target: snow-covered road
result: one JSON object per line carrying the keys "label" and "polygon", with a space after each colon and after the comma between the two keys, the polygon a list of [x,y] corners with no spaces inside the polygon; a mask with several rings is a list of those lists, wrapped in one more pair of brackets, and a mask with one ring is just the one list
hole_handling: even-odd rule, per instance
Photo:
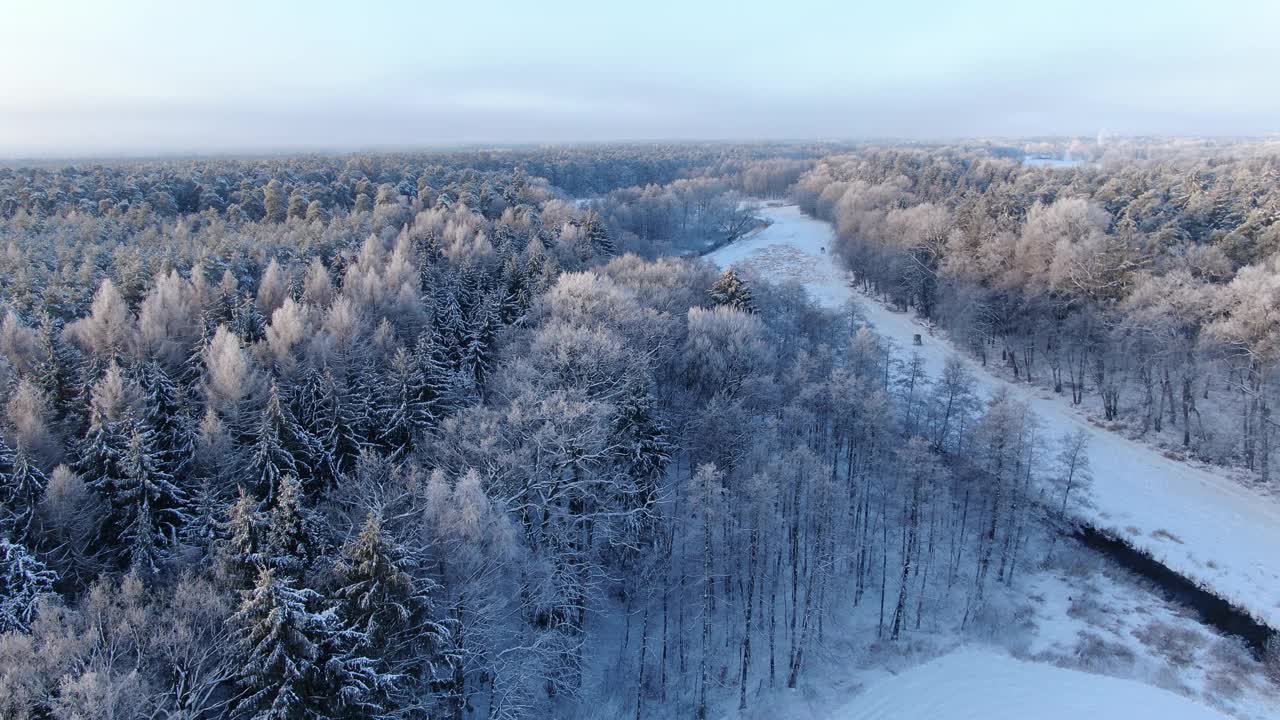
{"label": "snow-covered road", "polygon": [[[804,216],[796,206],[766,207],[762,212],[773,225],[707,256],[720,266],[739,265],[750,267],[765,277],[798,279],[822,304],[837,308],[856,296],[866,316],[881,335],[920,353],[931,375],[938,376],[948,355],[960,354],[969,365],[985,394],[1002,386],[1029,403],[1044,425],[1045,434],[1054,441],[1070,430],[1083,427],[1092,435],[1088,453],[1095,475],[1094,506],[1086,520],[1152,555],[1160,562],[1247,611],[1272,628],[1280,628],[1280,504],[1214,471],[1166,458],[1157,451],[1089,423],[1084,416],[1061,399],[1044,390],[997,377],[955,349],[945,338],[933,336],[924,324],[852,289],[849,274],[840,268],[831,252],[834,234],[830,224]],[[912,334],[923,335],[923,346],[911,347]]]}
{"label": "snow-covered road", "polygon": [[960,650],[873,685],[831,717],[835,720],[915,720],[927,717],[940,720],[1082,720],[1130,720],[1134,718],[1160,718],[1164,720],[1225,720],[1227,716],[1179,695],[1140,683],[1060,668],[1051,665],[1025,662],[985,650]]}

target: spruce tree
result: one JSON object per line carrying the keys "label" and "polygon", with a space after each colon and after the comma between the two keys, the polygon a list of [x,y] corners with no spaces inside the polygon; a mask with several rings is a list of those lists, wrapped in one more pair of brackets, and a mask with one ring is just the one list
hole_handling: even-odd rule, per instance
{"label": "spruce tree", "polygon": [[650,507],[657,499],[657,482],[671,460],[672,449],[666,429],[657,414],[651,392],[646,382],[638,379],[628,382],[616,406],[612,437],[617,459],[632,487],[632,496],[625,502],[633,507]]}
{"label": "spruce tree", "polygon": [[124,519],[124,537],[130,566],[144,572],[155,572],[168,547],[172,546],[188,519],[185,494],[173,481],[162,465],[155,447],[155,434],[142,423],[134,423],[127,447],[120,463],[121,475],[110,489],[110,498],[116,517]]}
{"label": "spruce tree", "polygon": [[275,503],[267,515],[262,548],[262,560],[265,565],[289,577],[302,578],[312,562],[323,554],[324,544],[319,522],[303,504],[301,488],[294,476],[284,476],[281,480]]}
{"label": "spruce tree", "polygon": [[425,379],[415,357],[401,347],[392,357],[382,387],[379,410],[383,425],[382,443],[391,453],[394,458],[402,458],[412,452],[418,437],[433,426],[434,420],[428,402]]}
{"label": "spruce tree", "polygon": [[715,305],[727,306],[748,313],[756,313],[756,308],[750,290],[737,272],[732,268],[728,268],[722,273],[709,290],[710,301]]}
{"label": "spruce tree", "polygon": [[40,595],[51,592],[57,579],[56,573],[50,570],[23,545],[0,535],[0,635],[11,631],[24,632],[28,629],[35,612]]}
{"label": "spruce tree", "polygon": [[616,247],[601,216],[593,210],[588,212],[580,223],[584,236],[597,256],[610,257],[616,253]]}
{"label": "spruce tree", "polygon": [[321,600],[318,593],[302,585],[295,579],[266,567],[260,570],[252,590],[246,592],[238,610],[231,618],[236,631],[235,666],[241,668],[238,682],[243,691],[234,702],[234,715],[249,720],[305,720],[334,716],[333,698],[326,672],[327,650],[333,644],[336,631],[333,615],[318,609]]}
{"label": "spruce tree", "polygon": [[124,474],[122,465],[130,443],[125,420],[114,420],[96,407],[92,410],[89,430],[82,443],[75,469],[84,480],[85,484],[103,498],[108,509],[101,528],[100,539],[104,547],[115,547],[121,530],[127,526],[129,518],[118,497],[117,488],[123,482]]}
{"label": "spruce tree", "polygon": [[257,508],[257,503],[242,487],[238,499],[229,507],[227,519],[222,529],[223,538],[219,544],[218,553],[218,572],[227,586],[242,591],[250,589],[256,580],[260,569],[266,565],[263,555],[266,521]]}
{"label": "spruce tree", "polygon": [[20,542],[27,542],[37,505],[42,497],[47,483],[47,478],[38,466],[34,464],[22,444],[12,451],[0,437],[0,535],[7,535],[10,539]]}
{"label": "spruce tree", "polygon": [[503,263],[501,273],[501,286],[500,319],[504,325],[511,325],[516,323],[524,316],[531,304],[530,288],[525,277],[525,270],[516,254],[510,254]]}
{"label": "spruce tree", "polygon": [[441,669],[440,653],[447,637],[447,628],[434,620],[430,593],[438,589],[433,581],[414,578],[408,553],[384,531],[378,514],[370,512],[359,534],[343,547],[342,556],[335,570],[340,617],[349,637],[355,641],[350,654],[371,659],[378,681],[373,699],[385,714],[421,703],[421,698],[429,694],[429,684]]}
{"label": "spruce tree", "polygon": [[142,365],[139,375],[139,384],[142,394],[142,420],[154,434],[154,445],[157,459],[163,468],[180,486],[184,486],[194,455],[194,438],[193,425],[185,410],[180,391],[163,367],[152,359]]}
{"label": "spruce tree", "polygon": [[261,413],[256,434],[250,448],[245,474],[255,495],[261,499],[264,506],[273,506],[282,476],[304,477],[309,483],[313,478],[312,466],[322,461],[324,453],[319,441],[300,425],[281,398],[278,387],[273,383],[270,390],[268,400]]}
{"label": "spruce tree", "polygon": [[329,483],[335,482],[338,476],[351,470],[365,445],[362,429],[368,422],[364,406],[353,400],[347,387],[329,367],[321,371],[313,371],[304,383],[299,396],[299,423],[318,441]]}
{"label": "spruce tree", "polygon": [[74,349],[62,337],[62,325],[45,312],[40,322],[38,334],[38,359],[34,371],[35,381],[44,392],[51,405],[55,422],[63,422],[71,412],[79,393],[80,382],[76,370],[81,364],[81,359]]}
{"label": "spruce tree", "polygon": [[432,325],[435,336],[440,340],[440,348],[448,362],[451,370],[462,370],[465,351],[466,324],[459,301],[449,284],[441,284],[435,293]]}
{"label": "spruce tree", "polygon": [[464,349],[463,370],[475,383],[477,387],[483,387],[488,377],[494,361],[493,357],[499,329],[499,319],[495,303],[489,298],[483,298],[478,304],[468,320]]}
{"label": "spruce tree", "polygon": [[453,411],[458,391],[457,375],[449,368],[448,354],[439,335],[429,327],[420,337],[414,351],[415,358],[423,378],[424,403],[431,417],[431,430],[436,429],[443,420]]}
{"label": "spruce tree", "polygon": [[250,295],[244,295],[237,304],[229,328],[248,344],[256,343],[264,339],[267,322],[258,308],[255,299]]}

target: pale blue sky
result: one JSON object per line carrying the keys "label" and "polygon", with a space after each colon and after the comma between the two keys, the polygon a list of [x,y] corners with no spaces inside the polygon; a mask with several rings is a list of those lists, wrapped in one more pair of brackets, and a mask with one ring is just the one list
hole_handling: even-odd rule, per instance
{"label": "pale blue sky", "polygon": [[323,1],[0,0],[0,155],[28,155],[385,147],[472,143],[675,139],[830,138],[1119,133],[1263,134],[1280,131],[1280,0],[884,1],[667,2]]}

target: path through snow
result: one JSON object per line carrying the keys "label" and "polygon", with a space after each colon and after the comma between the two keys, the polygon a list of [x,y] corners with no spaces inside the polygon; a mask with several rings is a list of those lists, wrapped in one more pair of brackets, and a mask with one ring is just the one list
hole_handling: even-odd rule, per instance
{"label": "path through snow", "polygon": [[[741,265],[766,277],[799,280],[820,303],[836,309],[856,297],[865,315],[881,335],[920,353],[932,377],[938,376],[948,355],[959,354],[968,363],[982,391],[988,395],[1001,386],[1029,403],[1043,423],[1046,437],[1055,442],[1065,433],[1083,426],[1091,435],[1089,454],[1095,477],[1093,496],[1095,506],[1084,519],[1145,551],[1164,564],[1254,615],[1272,628],[1280,628],[1280,504],[1216,472],[1166,458],[1153,449],[1096,426],[1062,400],[1039,388],[1007,381],[992,374],[908,314],[897,312],[872,298],[852,291],[850,274],[840,268],[832,254],[834,234],[830,224],[809,218],[793,206],[766,207],[761,211],[772,223],[769,227],[707,256],[720,266]],[[910,345],[913,333],[924,337],[921,348]]]}

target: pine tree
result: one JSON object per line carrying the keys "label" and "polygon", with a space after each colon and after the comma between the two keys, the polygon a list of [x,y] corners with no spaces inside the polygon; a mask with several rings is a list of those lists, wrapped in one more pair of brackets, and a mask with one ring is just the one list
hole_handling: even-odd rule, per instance
{"label": "pine tree", "polygon": [[728,268],[722,273],[709,290],[709,297],[714,305],[730,307],[748,313],[755,313],[756,309],[752,295],[746,284],[733,268]]}
{"label": "pine tree", "polygon": [[11,451],[0,437],[0,535],[5,535],[17,542],[27,541],[37,505],[42,497],[47,483],[47,478],[39,467],[35,465],[21,444]]}
{"label": "pine tree", "polygon": [[51,592],[57,579],[56,574],[35,558],[25,546],[0,535],[0,635],[11,631],[26,632],[33,618],[40,595]]}
{"label": "pine tree", "polygon": [[344,547],[336,571],[340,618],[356,643],[352,650],[355,655],[372,659],[374,671],[379,679],[373,700],[385,714],[421,704],[422,698],[430,694],[429,683],[437,676],[439,655],[447,637],[447,629],[433,620],[433,608],[429,594],[438,588],[432,581],[416,579],[406,552],[384,531],[378,514],[370,513],[360,533]]}

